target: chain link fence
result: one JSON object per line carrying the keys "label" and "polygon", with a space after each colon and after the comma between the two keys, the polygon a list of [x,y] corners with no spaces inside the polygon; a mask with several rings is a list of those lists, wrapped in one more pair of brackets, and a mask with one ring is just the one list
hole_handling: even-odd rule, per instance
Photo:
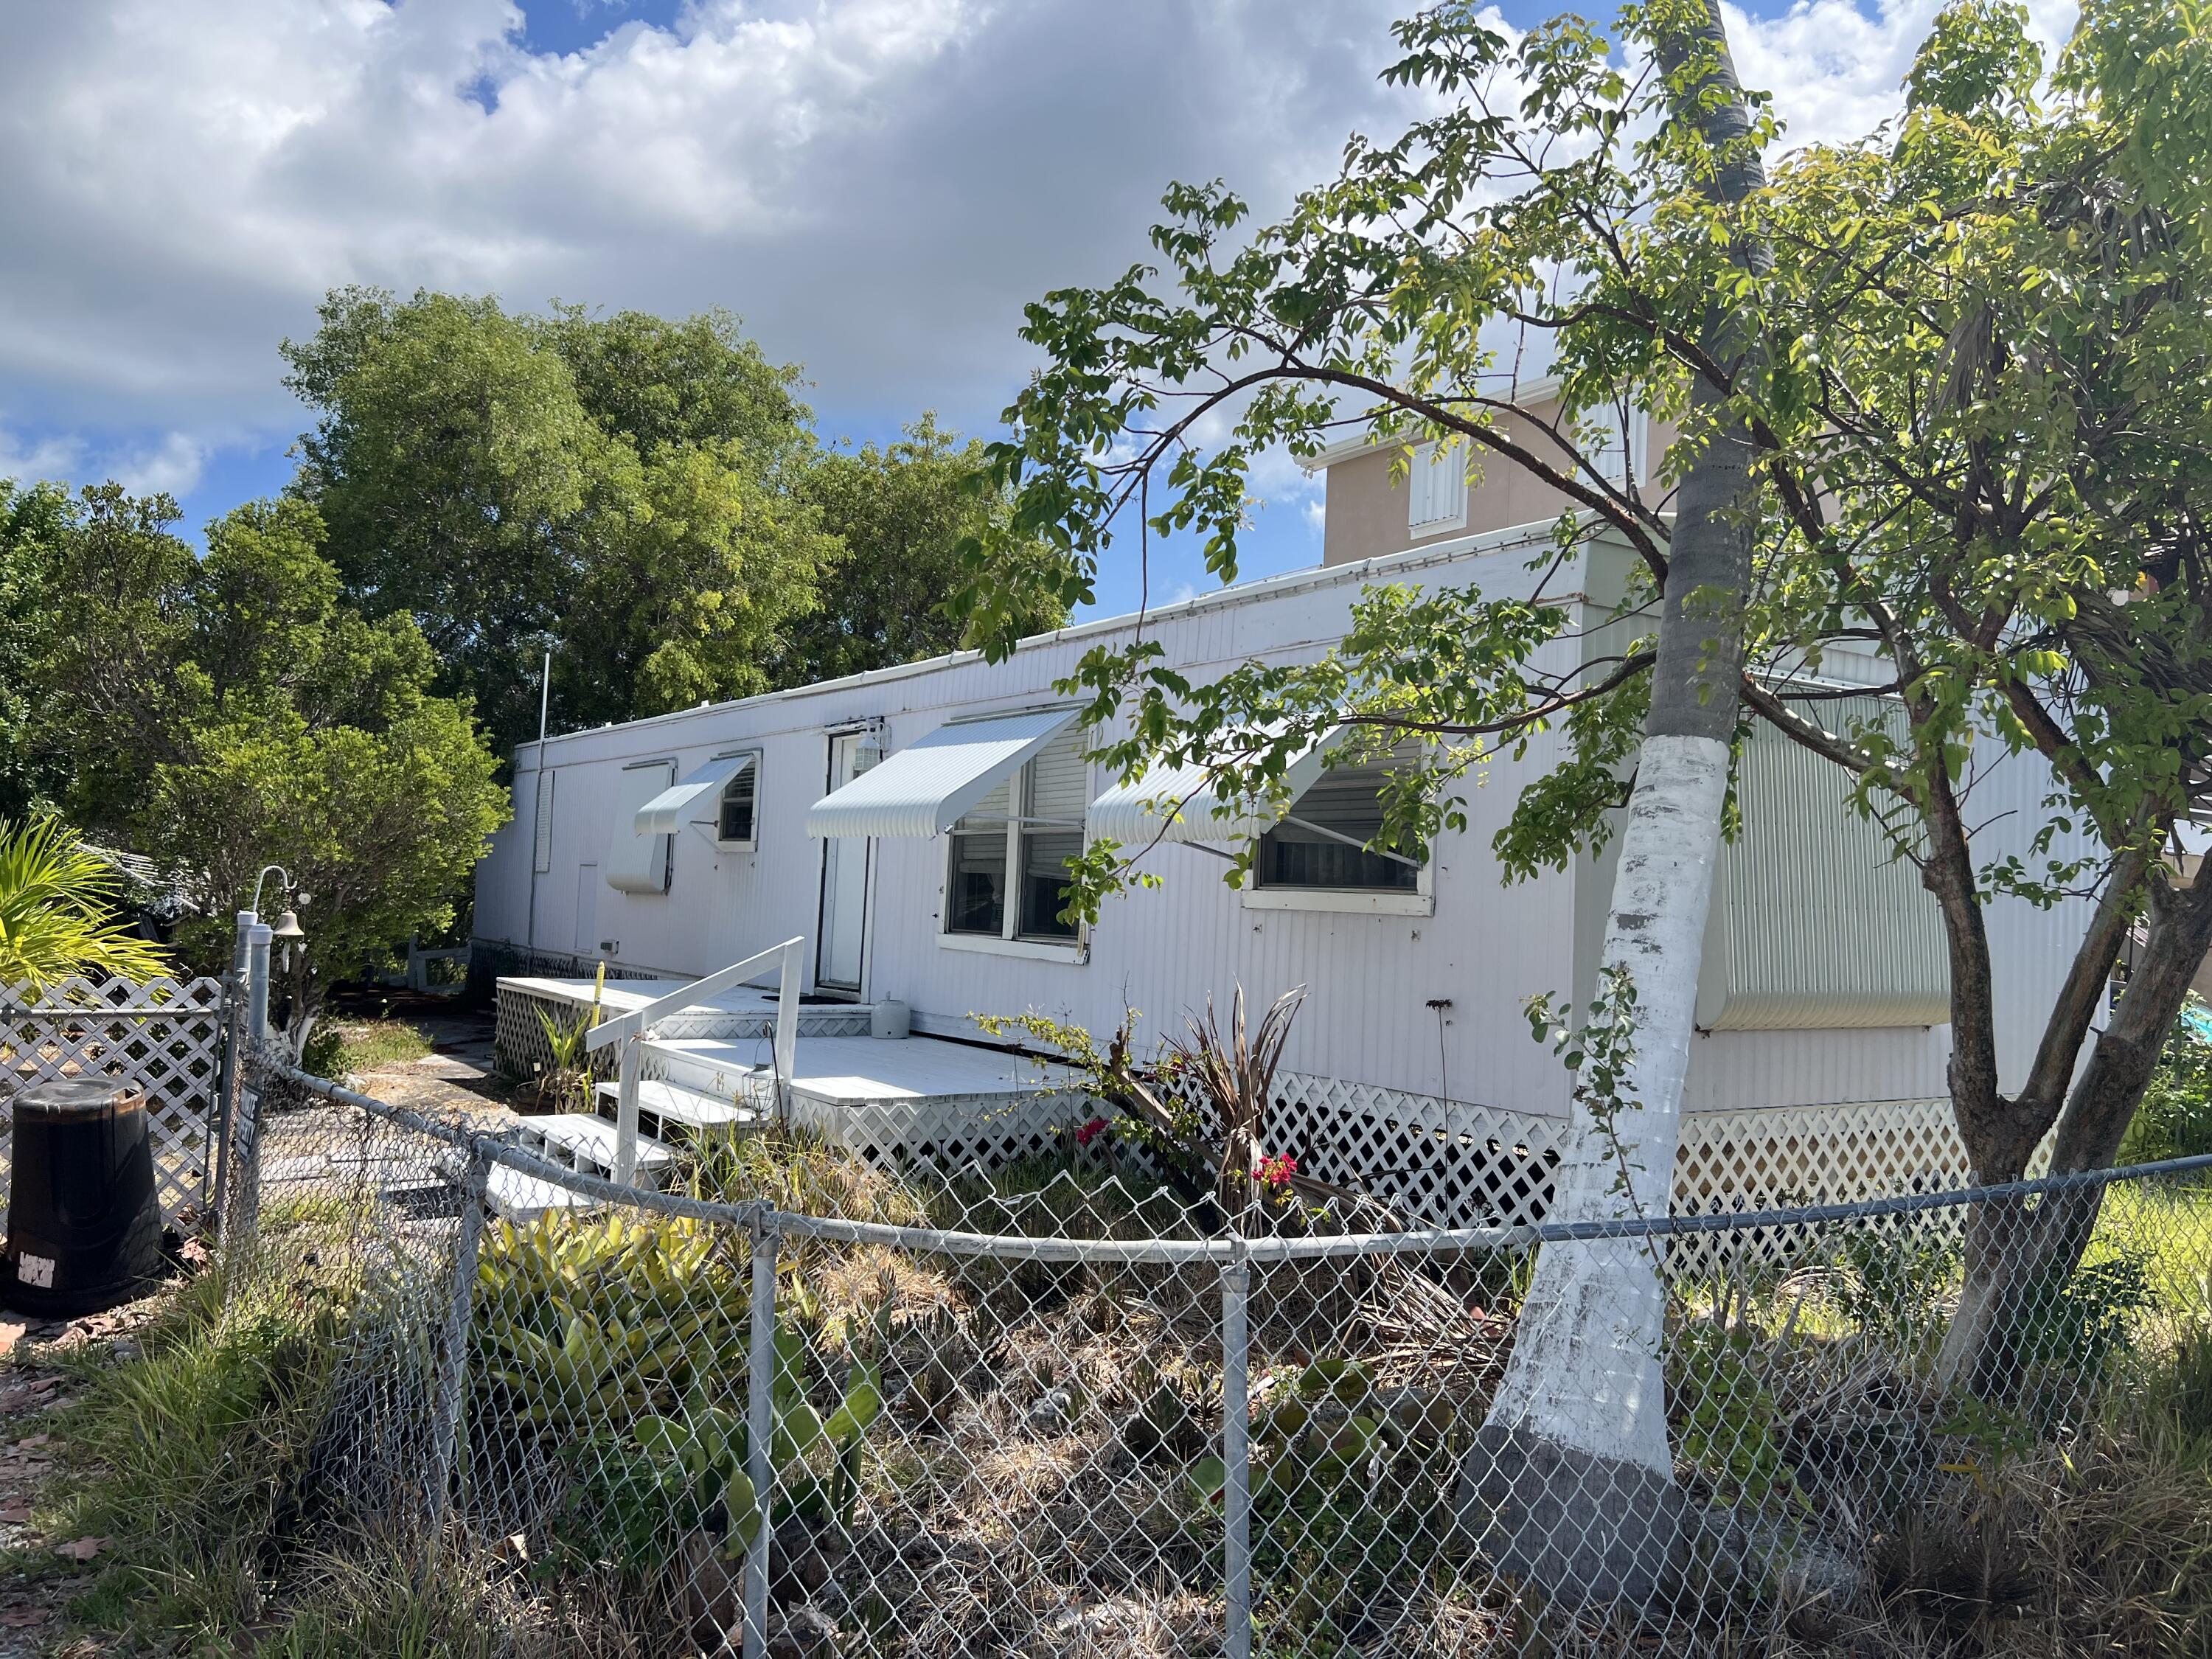
{"label": "chain link fence", "polygon": [[[219,1266],[229,1304],[310,1307],[337,1352],[297,1526],[459,1565],[507,1651],[982,1656],[1205,1655],[1431,1659],[1516,1655],[1936,1653],[1947,1605],[1976,1597],[2132,1650],[2199,1651],[2212,1632],[2179,1626],[2172,1599],[2066,1583],[2088,1504],[2125,1506],[2130,1462],[2168,1415],[2212,1431],[2212,1158],[2004,1189],[1626,1225],[1407,1231],[1378,1204],[1265,1201],[1232,1229],[1218,1209],[1091,1149],[975,1179],[943,1170],[901,1179],[782,1128],[693,1146],[665,1191],[617,1188],[492,1133],[390,1107],[264,1059],[245,1065]],[[1658,1264],[1670,1304],[1659,1366],[1672,1467],[1561,1486],[1540,1445],[1488,1419],[1539,1249],[1628,1251]],[[1634,1595],[1577,1595],[1560,1564],[1613,1552],[1647,1567]],[[2211,1541],[2194,1534],[2155,1551],[2139,1575],[2197,1571]],[[1944,1348],[1965,1304],[1986,1334],[1966,1372]]]}

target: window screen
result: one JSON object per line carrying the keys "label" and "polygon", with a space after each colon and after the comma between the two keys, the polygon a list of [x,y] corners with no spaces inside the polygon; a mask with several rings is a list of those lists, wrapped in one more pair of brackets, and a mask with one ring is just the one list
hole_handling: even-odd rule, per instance
{"label": "window screen", "polygon": [[1414,866],[1367,850],[1364,845],[1380,832],[1383,817],[1380,795],[1388,778],[1387,769],[1380,766],[1331,768],[1293,804],[1285,820],[1261,836],[1258,881],[1261,887],[1411,891],[1418,886],[1419,871]]}
{"label": "window screen", "polygon": [[946,932],[1000,937],[1003,933],[1006,913],[1009,802],[1009,786],[1002,783],[953,828],[947,894]]}
{"label": "window screen", "polygon": [[731,842],[750,842],[755,839],[755,815],[759,763],[757,758],[733,775],[723,787],[720,798],[717,834],[720,840]]}

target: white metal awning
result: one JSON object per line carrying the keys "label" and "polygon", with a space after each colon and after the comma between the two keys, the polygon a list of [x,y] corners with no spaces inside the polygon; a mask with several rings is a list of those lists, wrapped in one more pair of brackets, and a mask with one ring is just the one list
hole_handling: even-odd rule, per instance
{"label": "white metal awning", "polygon": [[807,813],[806,831],[810,836],[925,838],[946,832],[1076,719],[1079,710],[1069,708],[954,722],[941,726],[818,801]]}
{"label": "white metal awning", "polygon": [[[1092,801],[1086,814],[1086,829],[1091,838],[1112,840],[1125,848],[1139,848],[1158,840],[1187,843],[1228,842],[1249,839],[1271,828],[1281,815],[1267,799],[1231,801],[1224,814],[1222,799],[1208,783],[1210,767],[1194,762],[1185,766],[1153,771],[1136,781],[1114,787]],[[1341,743],[1349,728],[1337,726],[1321,734],[1291,759],[1285,772],[1285,801],[1294,801],[1321,777],[1327,755]]]}
{"label": "white metal awning", "polygon": [[680,829],[685,812],[704,795],[720,791],[730,780],[753,763],[756,751],[748,751],[718,756],[654,796],[638,809],[635,817],[635,833],[642,836],[675,834]]}

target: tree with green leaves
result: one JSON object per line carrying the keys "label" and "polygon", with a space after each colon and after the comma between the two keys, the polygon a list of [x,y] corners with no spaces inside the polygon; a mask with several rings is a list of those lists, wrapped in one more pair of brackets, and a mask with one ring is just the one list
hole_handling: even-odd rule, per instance
{"label": "tree with green leaves", "polygon": [[550,317],[510,316],[490,299],[349,289],[329,295],[312,339],[286,343],[290,386],[319,414],[294,489],[321,511],[348,594],[372,614],[413,617],[437,656],[442,690],[471,696],[501,750],[536,734],[542,654],[554,653],[554,715],[564,726],[637,718],[698,702],[766,690],[793,624],[817,606],[821,580],[843,553],[793,486],[814,447],[806,410],[791,394],[796,371],[770,365],[722,313],[673,322],[629,312],[600,319],[559,306]]}
{"label": "tree with green leaves", "polygon": [[[991,480],[981,441],[962,440],[927,412],[896,443],[827,449],[807,465],[798,491],[819,513],[823,529],[839,538],[848,551],[820,607],[795,624],[780,678],[785,684],[811,683],[948,653],[972,643],[960,619],[944,603],[961,581],[961,548],[1006,522],[1009,496]],[[1029,600],[1003,624],[1018,634],[1036,633],[1063,624],[1066,606],[1039,583]],[[1006,550],[1042,572],[1050,568],[1051,554],[1034,538],[1017,551]]]}
{"label": "tree with green leaves", "polygon": [[[1954,1112],[1978,1174],[2014,1175],[2053,1123],[2062,1168],[2111,1151],[2203,945],[2208,894],[2184,896],[2157,856],[2172,823],[2206,806],[2206,592],[2195,532],[2205,504],[2207,45],[2190,15],[2136,0],[2089,5],[2045,106],[2020,12],[1969,0],[1940,19],[1912,73],[1905,115],[1859,143],[1784,155],[1767,179],[1765,99],[1735,88],[1715,11],[1694,1],[1625,9],[1618,38],[1572,17],[1509,40],[1470,4],[1441,4],[1397,27],[1404,54],[1388,73],[1444,103],[1389,144],[1352,139],[1340,175],[1259,229],[1223,186],[1175,188],[1152,267],[1031,306],[1024,334],[1048,355],[992,459],[1016,500],[1006,532],[971,544],[965,609],[996,649],[1037,583],[1000,549],[1042,535],[1070,557],[1054,592],[1078,602],[1132,518],[1149,534],[1198,533],[1216,574],[1234,580],[1251,457],[1276,445],[1310,456],[1347,428],[1392,443],[1433,442],[1543,480],[1571,504],[1540,566],[1570,572],[1601,534],[1638,558],[1615,650],[1558,673],[1539,665],[1572,620],[1568,605],[1445,588],[1371,590],[1341,647],[1312,665],[1246,664],[1204,685],[1176,673],[1152,641],[1093,650],[1073,679],[1121,775],[1197,765],[1232,814],[1279,803],[1288,761],[1341,724],[1364,735],[1338,753],[1355,762],[1417,737],[1430,747],[1391,793],[1380,843],[1405,849],[1464,822],[1467,775],[1556,732],[1567,758],[1524,788],[1495,850],[1510,878],[1626,836],[1599,1001],[1565,1046],[1583,1067],[1559,1192],[1575,1219],[1665,1207],[1689,1006],[1727,749],[1755,719],[1842,767],[1936,900],[1951,943]],[[1553,1540],[1508,1565],[1555,1592],[1595,1599],[1656,1594],[1680,1527],[1656,1371],[1658,1295],[1650,1264],[1600,1248],[1548,1249],[1468,1491],[1511,1538]],[[1987,905],[2097,898],[2027,1089],[1997,1091]],[[1993,1247],[1975,1249],[1947,1372],[1992,1392],[2027,1294],[2078,1255],[2081,1223],[2054,1206],[2047,1252],[2016,1282]],[[1978,853],[1966,796],[1990,754],[2036,752],[2055,780],[2036,860]],[[1616,477],[1600,464],[1595,415],[1634,406],[1680,432],[1651,479]],[[1822,657],[1848,641],[1892,673],[1865,719],[1819,683]],[[2140,917],[2152,945],[2069,1094],[2120,939]],[[1524,347],[1557,374],[1566,413],[1539,434],[1513,398]],[[1096,846],[1073,873],[1077,908],[1133,878],[1133,849]]]}
{"label": "tree with green leaves", "polygon": [[198,903],[179,942],[205,969],[228,965],[232,913],[246,903],[263,865],[282,863],[304,891],[295,903],[311,939],[287,967],[291,1036],[302,1042],[329,982],[386,966],[410,937],[441,933],[507,805],[491,753],[464,702],[432,693],[438,666],[426,641],[406,617],[368,617],[343,600],[315,509],[294,497],[246,504],[210,526],[204,556],[171,533],[177,509],[166,497],[132,498],[109,484],[86,489],[25,552],[50,623],[32,651],[28,682],[33,744],[66,778],[61,798],[78,823],[171,869]]}

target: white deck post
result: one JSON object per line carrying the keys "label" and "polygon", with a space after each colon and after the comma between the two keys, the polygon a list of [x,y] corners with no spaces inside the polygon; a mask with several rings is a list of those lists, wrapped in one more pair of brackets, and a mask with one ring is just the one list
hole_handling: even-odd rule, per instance
{"label": "white deck post", "polygon": [[614,1179],[617,1184],[626,1185],[633,1183],[636,1169],[639,1127],[639,1091],[641,1060],[639,1046],[642,1034],[632,1034],[623,1042],[618,1061],[618,1101]]}
{"label": "white deck post", "polygon": [[793,938],[781,947],[781,975],[774,1047],[774,1060],[776,1073],[776,1114],[787,1123],[791,1117],[792,1091],[795,1071],[796,1027],[799,998],[801,939]]}

